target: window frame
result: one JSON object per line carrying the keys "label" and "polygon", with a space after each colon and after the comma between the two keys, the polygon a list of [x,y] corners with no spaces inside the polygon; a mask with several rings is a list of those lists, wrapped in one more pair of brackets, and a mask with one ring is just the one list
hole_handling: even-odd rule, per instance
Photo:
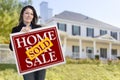
{"label": "window frame", "polygon": [[[66,33],[67,29],[67,25],[64,23],[57,23],[57,26],[59,30],[63,31],[65,31]],[[61,26],[65,28],[60,28],[60,24],[65,26]],[[65,30],[63,30],[63,29],[64,29]]]}
{"label": "window frame", "polygon": [[107,30],[100,30],[100,35],[104,35],[107,34]]}
{"label": "window frame", "polygon": [[[87,37],[94,37],[94,28],[89,28],[87,27]],[[89,34],[90,32],[91,34]],[[91,35],[91,34],[93,34]],[[92,32],[92,33],[91,32]]]}
{"label": "window frame", "polygon": [[117,40],[118,39],[118,35],[117,32],[112,32],[111,30],[111,36]]}
{"label": "window frame", "polygon": [[[81,35],[81,29],[80,26],[77,26],[77,25],[72,25],[72,35]],[[75,29],[74,28],[78,28],[79,31],[76,33]],[[78,34],[77,34],[78,33]]]}

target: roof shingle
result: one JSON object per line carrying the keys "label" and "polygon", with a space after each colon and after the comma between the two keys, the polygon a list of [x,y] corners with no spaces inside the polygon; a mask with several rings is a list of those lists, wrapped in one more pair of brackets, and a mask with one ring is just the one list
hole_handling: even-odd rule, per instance
{"label": "roof shingle", "polygon": [[115,26],[113,26],[109,24],[105,23],[101,21],[99,21],[95,19],[89,17],[82,14],[69,11],[65,11],[59,14],[54,16],[54,18],[58,18],[72,21],[80,22],[84,23],[91,24],[104,29],[108,29],[118,31],[120,31],[120,28],[119,28]]}

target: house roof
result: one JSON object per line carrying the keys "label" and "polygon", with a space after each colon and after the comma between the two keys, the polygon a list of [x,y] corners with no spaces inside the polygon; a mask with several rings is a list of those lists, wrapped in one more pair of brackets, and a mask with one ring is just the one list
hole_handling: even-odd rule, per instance
{"label": "house roof", "polygon": [[103,29],[108,29],[118,31],[120,31],[120,28],[119,28],[115,26],[113,26],[109,24],[103,22],[89,17],[82,14],[69,11],[65,11],[59,14],[54,16],[54,18],[64,19],[67,20],[79,22],[90,24],[91,24]]}

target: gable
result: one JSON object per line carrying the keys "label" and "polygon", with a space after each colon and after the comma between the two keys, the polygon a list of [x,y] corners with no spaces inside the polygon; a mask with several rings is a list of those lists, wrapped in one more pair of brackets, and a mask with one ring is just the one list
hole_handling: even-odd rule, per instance
{"label": "gable", "polygon": [[96,39],[108,40],[113,41],[117,41],[117,40],[108,34],[107,34],[100,36]]}

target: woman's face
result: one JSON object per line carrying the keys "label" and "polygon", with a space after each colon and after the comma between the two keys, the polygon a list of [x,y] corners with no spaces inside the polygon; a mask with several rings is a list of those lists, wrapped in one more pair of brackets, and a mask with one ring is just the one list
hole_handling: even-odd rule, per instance
{"label": "woman's face", "polygon": [[23,13],[23,18],[24,24],[30,24],[32,21],[34,16],[33,13],[32,9],[28,8],[27,7]]}

